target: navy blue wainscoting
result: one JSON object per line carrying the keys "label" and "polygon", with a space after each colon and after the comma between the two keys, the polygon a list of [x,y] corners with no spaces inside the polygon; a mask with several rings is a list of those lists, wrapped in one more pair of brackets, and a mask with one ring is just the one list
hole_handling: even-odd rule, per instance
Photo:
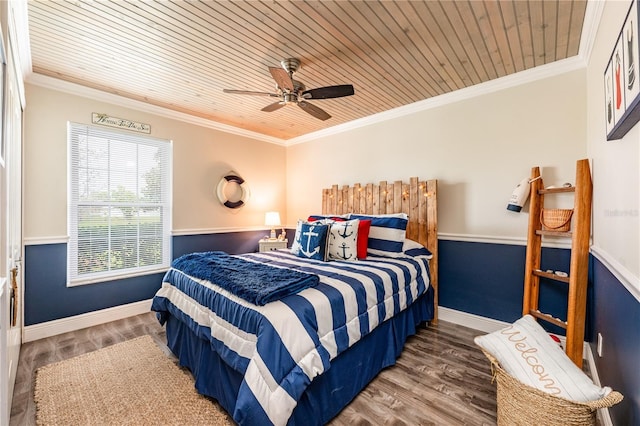
{"label": "navy blue wainscoting", "polygon": [[256,252],[259,246],[258,241],[269,233],[268,229],[259,231],[250,231],[193,235],[173,236],[173,258],[175,259],[187,253],[218,250],[233,254]]}
{"label": "navy blue wainscoting", "polygon": [[601,333],[603,337],[603,356],[598,358],[595,337],[591,340],[592,351],[594,355],[598,373],[602,385],[610,386],[624,395],[624,401],[609,409],[614,425],[640,425],[640,303],[608,269],[597,259],[593,258],[594,299],[598,302],[594,303],[595,319],[595,335]]}
{"label": "navy blue wainscoting", "polygon": [[[70,287],[66,286],[67,243],[54,244],[32,245],[25,246],[25,325],[32,325],[135,302],[151,299],[160,287],[164,273],[147,275],[119,280]],[[172,239],[172,249],[173,259],[190,252],[219,250],[234,254],[258,251],[258,240],[267,235],[268,231],[253,231],[177,236]],[[293,239],[293,230],[287,230],[289,241]]]}
{"label": "navy blue wainscoting", "polygon": [[[522,316],[522,306],[524,290],[524,277],[526,246],[517,245],[439,240],[439,305],[456,310],[506,322],[513,322]],[[567,286],[563,283],[541,281],[539,305],[541,311],[565,319],[567,311]],[[541,268],[569,272],[570,254],[569,249],[542,248]],[[552,332],[564,335],[565,331],[552,325],[540,322],[546,329]]]}
{"label": "navy blue wainscoting", "polygon": [[27,326],[139,301],[151,298],[160,287],[163,274],[155,274],[105,282],[71,287],[67,287],[66,283],[67,251],[67,243],[59,244],[31,245],[25,246],[25,325]]}

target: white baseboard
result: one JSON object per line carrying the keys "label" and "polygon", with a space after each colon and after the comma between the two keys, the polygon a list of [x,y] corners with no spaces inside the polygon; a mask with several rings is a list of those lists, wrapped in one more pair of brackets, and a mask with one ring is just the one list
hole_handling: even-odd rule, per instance
{"label": "white baseboard", "polygon": [[[24,327],[23,332],[23,343],[28,342],[113,321],[149,312],[151,304],[151,299],[87,313],[75,316]],[[477,330],[482,332],[489,333],[499,330],[509,325],[509,323],[464,312],[444,307],[438,307],[438,319]],[[586,341],[584,347],[584,356],[589,366],[594,383],[601,387],[591,347]],[[609,412],[606,408],[598,410],[598,416],[603,426],[613,426]],[[559,336],[562,341],[564,336]]]}
{"label": "white baseboard", "polygon": [[75,316],[23,327],[23,341],[24,343],[68,332],[74,331],[93,326],[145,313],[150,311],[151,303],[151,299],[91,312]]}
{"label": "white baseboard", "polygon": [[[438,319],[481,331],[486,333],[490,333],[501,329],[509,325],[509,323],[488,318],[443,307],[438,307]],[[591,347],[588,342],[584,342],[583,349],[583,358],[588,364],[593,382],[598,386],[602,386],[600,382]],[[602,426],[613,426],[608,407],[598,410],[597,415]],[[558,336],[564,348],[566,341],[564,336]]]}
{"label": "white baseboard", "polygon": [[[594,383],[598,386],[602,386],[600,381],[595,362],[595,359],[590,345],[585,341],[584,357],[588,364],[591,373],[591,377]],[[609,408],[602,408],[597,411],[597,415],[600,425],[605,426],[614,426],[610,415]]]}
{"label": "white baseboard", "polygon": [[[23,332],[23,342],[28,342],[113,321],[145,313],[150,311],[151,299],[87,313],[75,316],[24,327]],[[438,307],[438,319],[489,333],[505,328],[509,323],[464,312],[444,307]],[[586,341],[584,347],[584,355],[590,369],[594,383],[601,387],[591,347]],[[613,426],[609,412],[606,408],[598,410],[598,416],[603,426]],[[564,336],[559,336],[562,340]]]}
{"label": "white baseboard", "polygon": [[440,306],[438,308],[438,319],[460,325],[470,328],[489,333],[499,330],[509,325],[509,323],[456,310]]}

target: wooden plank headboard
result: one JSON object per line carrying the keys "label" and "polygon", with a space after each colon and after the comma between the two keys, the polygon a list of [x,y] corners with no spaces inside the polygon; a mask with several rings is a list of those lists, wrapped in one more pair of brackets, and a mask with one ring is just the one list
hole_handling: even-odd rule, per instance
{"label": "wooden plank headboard", "polygon": [[432,252],[434,258],[430,261],[431,283],[434,289],[435,310],[433,323],[437,323],[438,287],[438,247],[437,224],[437,180],[419,181],[418,177],[411,177],[408,183],[397,181],[390,183],[382,181],[378,184],[374,184],[343,186],[334,185],[330,188],[323,189],[322,196],[322,215],[351,213],[368,214],[406,213],[409,218],[406,237],[422,244]]}

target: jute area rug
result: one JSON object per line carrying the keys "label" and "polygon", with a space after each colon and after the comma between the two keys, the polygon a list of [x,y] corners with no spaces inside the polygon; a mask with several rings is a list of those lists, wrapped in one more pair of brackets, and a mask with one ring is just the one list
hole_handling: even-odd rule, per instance
{"label": "jute area rug", "polygon": [[35,386],[36,424],[44,426],[95,425],[230,425],[234,424],[217,403],[197,393],[191,374],[178,366],[157,346],[150,336],[144,336],[37,369]]}

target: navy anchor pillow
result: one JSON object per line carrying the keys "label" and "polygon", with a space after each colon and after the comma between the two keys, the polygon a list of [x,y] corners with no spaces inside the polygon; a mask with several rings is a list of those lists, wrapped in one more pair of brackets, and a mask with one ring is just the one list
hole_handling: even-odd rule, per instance
{"label": "navy anchor pillow", "polygon": [[295,254],[299,257],[317,260],[326,261],[327,259],[327,238],[329,233],[330,225],[314,223],[303,223],[300,224],[300,233],[296,235],[296,239],[295,243],[296,249]]}
{"label": "navy anchor pillow", "polygon": [[357,253],[357,247],[359,219],[335,222],[331,225],[328,244],[328,259],[333,260],[354,261],[358,260]]}

